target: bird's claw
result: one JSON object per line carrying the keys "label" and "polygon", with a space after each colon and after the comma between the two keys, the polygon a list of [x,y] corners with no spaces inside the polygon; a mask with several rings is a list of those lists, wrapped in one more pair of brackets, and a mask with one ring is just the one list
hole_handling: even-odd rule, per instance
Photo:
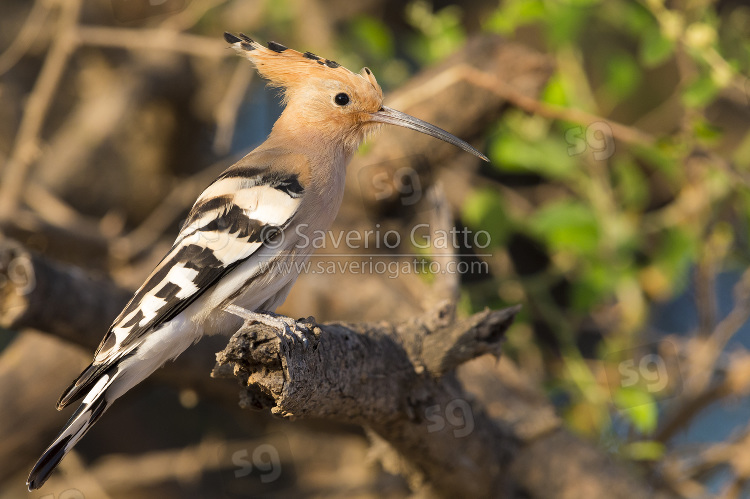
{"label": "bird's claw", "polygon": [[290,317],[286,316],[283,316],[268,312],[262,312],[262,314],[277,320],[283,324],[283,333],[279,335],[282,342],[285,338],[300,341],[306,349],[309,345],[309,341],[307,337],[311,332],[307,326],[298,322]]}
{"label": "bird's claw", "polygon": [[289,317],[269,312],[257,312],[248,310],[233,304],[225,307],[224,310],[227,312],[247,320],[266,325],[273,328],[280,340],[284,343],[289,340],[293,341],[299,341],[306,349],[309,345],[308,335],[313,334],[309,327]]}

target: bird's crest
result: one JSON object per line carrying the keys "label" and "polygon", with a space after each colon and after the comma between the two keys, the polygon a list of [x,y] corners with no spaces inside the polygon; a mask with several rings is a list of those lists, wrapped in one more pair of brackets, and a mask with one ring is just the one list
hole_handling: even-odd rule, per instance
{"label": "bird's crest", "polygon": [[361,83],[361,77],[370,82],[382,97],[382,91],[373,74],[368,68],[363,68],[360,73],[354,73],[332,60],[321,57],[310,52],[301,53],[276,42],[271,41],[265,46],[242,33],[237,36],[229,33],[224,33],[225,40],[241,55],[253,62],[261,76],[269,80],[271,85],[289,90],[304,84],[312,79],[333,79],[353,84]]}

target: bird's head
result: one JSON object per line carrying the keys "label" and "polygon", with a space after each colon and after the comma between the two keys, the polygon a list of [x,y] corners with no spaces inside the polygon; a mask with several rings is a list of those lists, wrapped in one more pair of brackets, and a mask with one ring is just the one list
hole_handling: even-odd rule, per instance
{"label": "bird's head", "polygon": [[415,130],[451,143],[487,161],[486,157],[466,142],[439,128],[409,115],[384,106],[382,91],[371,70],[365,67],[358,73],[354,73],[333,61],[308,52],[301,53],[274,42],[268,42],[267,47],[242,34],[236,36],[225,32],[224,38],[240,54],[252,61],[261,75],[269,80],[271,85],[283,89],[284,99],[289,115],[301,125],[311,125],[344,142],[348,149],[354,151],[370,132],[381,124],[392,124]]}

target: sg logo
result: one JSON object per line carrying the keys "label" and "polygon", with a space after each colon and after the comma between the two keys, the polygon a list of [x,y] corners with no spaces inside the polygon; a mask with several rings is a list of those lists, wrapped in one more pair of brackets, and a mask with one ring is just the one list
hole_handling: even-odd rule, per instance
{"label": "sg logo", "polygon": [[253,497],[275,492],[293,483],[294,472],[289,445],[285,435],[281,434],[264,435],[256,444],[244,445],[236,444],[223,450],[220,456],[220,462],[227,463],[222,469],[221,474],[224,484],[225,495],[232,498]]}
{"label": "sg logo", "polygon": [[401,204],[405,206],[410,206],[415,204],[422,198],[422,188],[419,176],[416,170],[410,167],[402,167],[394,171],[392,175],[385,171],[379,172],[372,176],[372,180],[375,191],[374,197],[378,201],[396,197],[400,200]]}
{"label": "sg logo", "polygon": [[599,121],[591,124],[587,127],[578,126],[568,129],[565,134],[565,140],[569,144],[568,151],[569,156],[573,156],[582,154],[590,148],[593,152],[594,159],[598,161],[605,160],[611,157],[615,151],[615,147],[612,129],[610,125],[604,121]]}
{"label": "sg logo", "polygon": [[420,208],[418,203],[423,199],[427,187],[432,183],[430,167],[423,156],[410,157],[364,166],[358,171],[358,181],[366,209],[375,208],[379,211],[399,210],[405,208],[412,210]]}
{"label": "sg logo", "polygon": [[623,361],[618,364],[618,370],[621,377],[620,383],[622,387],[631,387],[643,383],[647,391],[651,393],[660,393],[668,386],[669,380],[669,376],[665,361],[661,356],[652,353],[643,356],[636,364],[636,359],[628,359]]}
{"label": "sg logo", "polygon": [[463,438],[471,434],[474,428],[474,419],[470,404],[466,401],[461,399],[456,399],[449,402],[444,408],[440,404],[436,405],[430,406],[425,409],[425,417],[430,423],[426,429],[430,433],[440,431],[446,427],[446,421],[453,429],[453,434],[455,438]]}
{"label": "sg logo", "polygon": [[648,345],[625,351],[610,353],[604,360],[615,368],[608,369],[607,374],[613,397],[621,388],[638,388],[647,392],[655,399],[665,399],[676,395],[681,389],[682,383],[679,366],[677,362],[678,357],[675,345],[667,340],[655,345]]}
{"label": "sg logo", "polygon": [[282,466],[278,451],[273,445],[267,444],[261,444],[254,448],[252,452],[252,460],[249,459],[249,453],[248,449],[243,449],[236,451],[232,454],[232,462],[236,467],[234,471],[234,477],[241,478],[250,475],[255,469],[259,476],[261,482],[266,483],[272,482],[278,479],[281,475],[281,470]]}

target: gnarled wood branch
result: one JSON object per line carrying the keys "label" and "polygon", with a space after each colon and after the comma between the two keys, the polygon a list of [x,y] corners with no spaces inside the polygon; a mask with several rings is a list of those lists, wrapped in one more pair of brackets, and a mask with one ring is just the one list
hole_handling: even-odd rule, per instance
{"label": "gnarled wood branch", "polygon": [[439,423],[459,400],[465,405],[468,398],[451,372],[462,361],[490,352],[499,355],[504,334],[520,307],[480,313],[463,320],[455,320],[452,305],[447,303],[435,311],[404,323],[317,324],[311,317],[303,322],[316,334],[310,346],[277,340],[277,333],[267,326],[248,323],[232,337],[226,349],[218,354],[214,377],[236,376],[244,386],[241,403],[247,407],[270,408],[272,412],[284,416],[324,418],[367,426],[383,438],[412,465],[410,481],[427,482],[442,495],[476,497],[496,496],[505,486],[506,470],[517,445],[515,437],[495,424],[478,408],[471,408],[473,426],[468,434],[457,438],[454,426]]}
{"label": "gnarled wood branch", "polygon": [[[631,478],[630,473],[589,444],[553,424],[531,431],[505,418],[490,418],[458,381],[453,371],[461,364],[489,352],[498,357],[505,333],[520,307],[482,312],[457,321],[452,304],[446,303],[431,312],[403,323],[332,323],[320,325],[311,318],[300,321],[315,334],[310,346],[279,339],[277,332],[265,325],[246,323],[218,355],[213,377],[236,377],[242,386],[240,405],[248,408],[269,409],[275,414],[295,418],[320,418],[361,425],[368,429],[376,448],[380,447],[384,465],[405,476],[416,490],[425,497],[515,497],[522,493],[529,497],[560,498],[575,497],[583,489],[586,497],[670,497]],[[538,401],[531,410],[541,412],[550,411],[546,403]]]}

